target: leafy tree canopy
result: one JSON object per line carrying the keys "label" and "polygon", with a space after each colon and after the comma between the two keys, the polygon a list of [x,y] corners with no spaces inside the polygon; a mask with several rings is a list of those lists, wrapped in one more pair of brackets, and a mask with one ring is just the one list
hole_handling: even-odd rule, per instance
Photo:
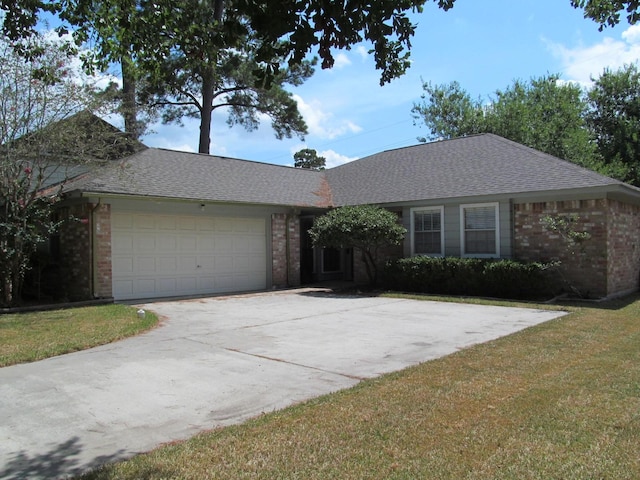
{"label": "leafy tree canopy", "polygon": [[385,209],[370,205],[361,205],[359,206],[348,206],[337,208],[316,219],[309,233],[314,245],[320,247],[345,248],[354,248],[360,251],[371,284],[376,285],[378,272],[378,257],[380,249],[401,243],[407,230],[399,224],[397,215]]}
{"label": "leafy tree canopy", "polygon": [[255,56],[260,43],[248,37],[238,48],[219,51],[212,55],[207,54],[205,47],[196,55],[177,49],[163,64],[159,70],[140,75],[138,103],[161,113],[163,122],[168,123],[172,122],[181,123],[183,116],[200,119],[199,153],[209,153],[212,111],[225,108],[228,112],[228,126],[240,125],[250,132],[260,126],[260,116],[271,118],[271,125],[278,139],[297,135],[302,138],[307,131],[307,127],[292,95],[285,90],[285,86],[298,86],[313,74],[315,61],[304,61],[300,64],[281,68],[272,76],[269,86],[265,85],[259,74],[260,65]]}
{"label": "leafy tree canopy", "polygon": [[[238,47],[248,33],[259,39],[261,44],[255,59],[265,63],[264,73],[268,77],[280,68],[273,58],[286,58],[290,65],[302,63],[310,53],[320,56],[322,68],[332,68],[335,50],[348,48],[363,41],[371,44],[376,66],[381,72],[381,85],[402,74],[409,67],[409,52],[416,25],[408,18],[408,12],[421,12],[427,0],[412,0],[364,2],[360,0],[337,2],[329,0],[265,0],[258,2],[247,0],[211,0],[203,3],[190,0],[160,0],[150,3],[138,0],[124,3],[111,0],[96,3],[90,0],[2,0],[0,4],[5,11],[4,31],[13,39],[25,36],[35,28],[42,12],[55,13],[74,34],[80,43],[89,42],[95,47],[95,56],[91,59],[104,66],[132,53],[136,62],[144,62],[146,71],[156,67],[177,48],[187,52],[194,46],[199,50],[204,40],[209,52]],[[455,0],[433,0],[441,8],[447,10],[453,6]]]}
{"label": "leafy tree canopy", "polygon": [[620,16],[624,14],[629,24],[636,24],[640,19],[640,0],[571,0],[572,7],[583,9],[585,18],[589,18],[600,24],[600,30],[607,26],[616,26],[620,21]]}
{"label": "leafy tree canopy", "polygon": [[588,105],[589,109],[586,117],[587,123],[594,137],[601,155],[608,167],[617,173],[616,177],[640,187],[640,72],[636,63],[622,67],[618,71],[605,70],[601,76],[595,81],[593,86],[588,93]]}
{"label": "leafy tree canopy", "polygon": [[493,133],[559,157],[582,164],[593,160],[595,153],[586,127],[585,116],[586,106],[579,86],[560,82],[557,75],[548,75],[525,82],[518,80],[504,90],[496,90],[494,98],[483,103],[482,99],[473,100],[457,82],[436,86],[426,82],[423,86],[424,92],[419,103],[415,103],[412,109],[415,122],[424,123],[430,132],[428,136],[419,140],[459,137],[479,133]]}
{"label": "leafy tree canopy", "polygon": [[294,167],[315,170],[324,170],[326,165],[326,161],[325,157],[318,156],[317,151],[313,149],[306,148],[299,151],[294,154]]}
{"label": "leafy tree canopy", "polygon": [[415,122],[425,124],[430,134],[418,139],[423,141],[463,136],[480,133],[493,133],[640,187],[640,73],[637,65],[633,64],[616,71],[605,70],[590,90],[584,91],[576,84],[560,82],[558,75],[548,75],[525,82],[518,80],[506,89],[496,91],[494,97],[488,101],[474,100],[455,82],[443,85],[424,84],[420,102],[414,103],[412,110]]}
{"label": "leafy tree canopy", "polygon": [[27,62],[3,41],[0,45],[0,149],[0,306],[10,306],[18,302],[25,275],[29,268],[31,256],[37,248],[60,225],[51,217],[51,206],[57,201],[60,188],[64,181],[98,159],[109,159],[122,148],[129,148],[125,138],[120,145],[115,137],[106,151],[99,150],[93,136],[95,129],[83,133],[71,118],[86,120],[91,116],[83,111],[97,107],[96,91],[89,85],[78,83],[79,74],[73,71],[73,60],[66,49],[57,44],[40,42],[37,46],[43,53]]}

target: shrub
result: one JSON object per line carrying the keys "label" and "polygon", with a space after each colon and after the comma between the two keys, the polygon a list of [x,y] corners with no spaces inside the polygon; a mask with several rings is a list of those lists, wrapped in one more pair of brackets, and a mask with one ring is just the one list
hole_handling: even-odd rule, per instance
{"label": "shrub", "polygon": [[403,291],[438,294],[480,296],[521,299],[543,298],[552,294],[554,287],[548,274],[550,265],[539,263],[524,263],[511,260],[502,260],[447,257],[442,258],[420,257],[403,258],[386,264],[383,281],[386,288]]}

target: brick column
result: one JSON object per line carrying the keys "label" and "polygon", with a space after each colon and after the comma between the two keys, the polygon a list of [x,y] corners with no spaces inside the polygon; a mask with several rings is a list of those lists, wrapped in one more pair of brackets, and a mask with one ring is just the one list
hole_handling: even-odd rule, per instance
{"label": "brick column", "polygon": [[279,288],[300,285],[300,222],[298,216],[283,214],[272,214],[271,222],[272,240],[272,282],[274,287]]}
{"label": "brick column", "polygon": [[272,214],[271,223],[272,245],[272,283],[274,287],[279,288],[287,287],[287,271],[286,248],[286,214]]}
{"label": "brick column", "polygon": [[608,200],[609,207],[608,238],[608,294],[627,293],[637,290],[639,286],[640,268],[640,207],[613,200]]}
{"label": "brick column", "polygon": [[74,301],[91,299],[91,267],[92,263],[91,252],[91,210],[88,204],[69,206],[61,214],[65,221],[60,230],[60,259],[62,278],[62,296],[69,301]]}
{"label": "brick column", "polygon": [[93,243],[94,265],[94,289],[93,296],[101,298],[107,298],[112,297],[112,265],[111,242],[111,209],[109,204],[99,204],[93,212],[93,226],[94,230]]}

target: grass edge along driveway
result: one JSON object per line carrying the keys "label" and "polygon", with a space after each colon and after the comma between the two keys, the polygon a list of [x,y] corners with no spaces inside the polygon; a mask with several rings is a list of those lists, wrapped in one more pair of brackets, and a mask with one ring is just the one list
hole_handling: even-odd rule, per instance
{"label": "grass edge along driveway", "polygon": [[86,349],[109,343],[147,331],[158,324],[158,318],[151,312],[146,312],[144,318],[138,318],[136,307],[117,304],[84,307],[35,312],[4,314],[0,315],[0,367],[35,361],[63,354]]}
{"label": "grass edge along driveway", "polygon": [[249,479],[363,479],[561,479],[634,479],[640,477],[640,295],[605,303],[568,307],[572,314],[399,372],[362,382],[355,387],[256,418],[244,424],[203,433],[187,441],[168,445],[118,464],[107,465],[81,478],[94,480],[179,478],[184,479],[244,478]]}

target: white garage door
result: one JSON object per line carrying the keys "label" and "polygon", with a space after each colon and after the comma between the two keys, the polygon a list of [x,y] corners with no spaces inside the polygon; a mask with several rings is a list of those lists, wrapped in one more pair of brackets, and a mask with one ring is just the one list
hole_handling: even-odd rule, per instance
{"label": "white garage door", "polygon": [[264,218],[201,217],[174,215],[158,215],[143,213],[112,212],[112,263],[113,293],[114,299],[131,299],[257,290],[266,288],[266,227]]}

